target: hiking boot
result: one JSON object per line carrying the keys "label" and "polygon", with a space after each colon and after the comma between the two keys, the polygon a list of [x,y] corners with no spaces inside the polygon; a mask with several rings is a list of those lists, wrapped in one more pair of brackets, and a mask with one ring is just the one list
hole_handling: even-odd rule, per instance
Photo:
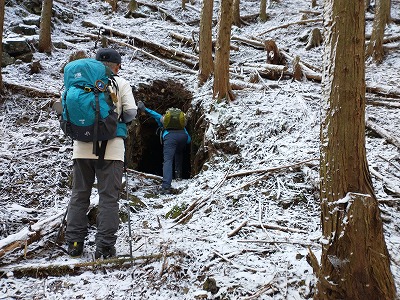
{"label": "hiking boot", "polygon": [[173,194],[173,192],[172,188],[161,188],[159,193],[162,195]]}
{"label": "hiking boot", "polygon": [[182,175],[180,171],[176,171],[175,169],[175,180],[177,181],[181,181],[182,179]]}
{"label": "hiking boot", "polygon": [[84,244],[83,242],[69,242],[68,245],[68,252],[69,256],[73,258],[81,256],[83,252],[83,248]]}
{"label": "hiking boot", "polygon": [[116,256],[116,248],[113,246],[105,246],[101,247],[96,247],[95,255],[95,259],[103,258],[104,259],[111,258]]}

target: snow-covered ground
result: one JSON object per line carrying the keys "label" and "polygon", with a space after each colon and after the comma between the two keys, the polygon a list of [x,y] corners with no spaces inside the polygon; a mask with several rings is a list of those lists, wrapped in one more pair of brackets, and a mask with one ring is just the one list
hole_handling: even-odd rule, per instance
{"label": "snow-covered ground", "polygon": [[[140,52],[127,47],[115,46],[123,54],[123,69],[120,74],[136,86],[156,80],[175,80],[183,83],[193,95],[192,107],[203,107],[207,124],[205,138],[212,142],[231,141],[239,147],[239,153],[234,154],[217,151],[205,164],[201,172],[189,179],[172,183],[181,193],[174,195],[159,195],[152,193],[157,182],[136,173],[128,173],[128,185],[132,194],[146,205],[131,214],[133,256],[137,258],[132,264],[83,267],[85,263],[93,261],[95,228],[91,226],[83,257],[73,260],[56,248],[52,260],[48,260],[57,227],[51,236],[27,246],[26,251],[18,249],[1,257],[0,299],[311,299],[313,294],[315,279],[306,259],[309,247],[319,259],[321,248],[319,242],[321,236],[318,183],[319,140],[321,87],[319,83],[305,80],[298,82],[286,78],[276,81],[265,79],[257,87],[235,90],[236,100],[231,103],[216,103],[212,98],[211,81],[199,89],[195,75],[178,72]],[[0,108],[0,247],[9,239],[25,233],[29,226],[56,216],[61,220],[70,196],[71,145],[61,134],[56,115],[50,109],[52,99],[9,94]],[[3,81],[59,94],[62,88],[61,68],[73,51],[84,50],[93,55],[96,42],[82,38],[77,33],[95,33],[94,29],[81,26],[84,19],[109,26],[128,34],[191,53],[190,49],[172,40],[168,33],[172,31],[191,37],[198,35],[198,25],[175,24],[143,4],[139,6],[139,11],[148,14],[149,18],[124,18],[126,3],[122,3],[117,13],[112,13],[107,2],[91,1],[74,1],[63,3],[56,1],[56,5],[74,13],[74,22],[70,24],[55,22],[53,41],[72,40],[68,49],[55,48],[51,56],[34,52],[34,59],[39,60],[43,68],[41,73],[30,75],[28,64],[21,63],[3,68]],[[399,178],[400,162],[399,149],[383,138],[368,134],[366,148],[377,196],[380,201],[387,245],[392,261],[392,270],[398,291],[400,287],[400,233]],[[233,35],[249,38],[281,25],[299,21],[304,14],[313,19],[309,1],[284,0],[270,3],[268,10],[271,19],[265,23],[254,21],[245,26],[231,30]],[[321,70],[323,46],[306,51],[304,42],[300,38],[308,30],[322,26],[322,21],[276,29],[257,37],[274,39],[279,47]],[[367,85],[399,88],[400,54],[398,48],[389,51],[381,65],[367,61]],[[367,115],[394,137],[400,140],[398,107],[367,105]],[[202,2],[194,0],[184,12],[180,7],[180,1],[165,0],[161,2],[145,2],[159,5],[183,23],[198,19]],[[246,62],[264,64],[265,58],[261,50],[233,42],[240,49],[231,53],[233,65],[239,67]],[[16,270],[28,267],[39,270],[48,265],[81,265],[65,275],[32,276],[20,277]],[[199,205],[189,219],[181,223],[165,216],[175,208],[189,206],[196,201]],[[129,225],[121,222],[117,244],[118,255],[129,255]],[[21,6],[6,7],[6,27],[21,20]],[[242,17],[258,12],[258,1],[241,1]],[[388,36],[400,35],[400,26],[392,23],[387,29]],[[392,17],[400,18],[400,1],[393,1]],[[218,288],[207,291],[205,284],[214,280]],[[322,12],[322,4],[319,0],[313,11]],[[388,99],[391,103],[399,105],[399,99]],[[7,30],[3,38],[12,37]],[[98,197],[93,189],[93,202]],[[219,9],[215,2],[215,17]],[[381,95],[373,99],[384,100]]]}

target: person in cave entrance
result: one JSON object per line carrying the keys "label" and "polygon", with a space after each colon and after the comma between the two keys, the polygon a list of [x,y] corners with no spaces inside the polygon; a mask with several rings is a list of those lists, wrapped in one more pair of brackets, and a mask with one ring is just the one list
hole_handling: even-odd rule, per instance
{"label": "person in cave entrance", "polygon": [[[179,111],[182,120],[177,122],[181,124],[178,125],[172,121],[173,116],[170,123],[175,125],[166,125],[165,119],[167,119],[166,114],[162,115],[146,107],[142,101],[137,102],[138,110],[148,114],[156,121],[161,131],[161,138],[163,146],[163,178],[160,193],[163,194],[171,194],[172,192],[171,184],[173,176],[173,172],[174,170],[175,179],[180,180],[182,177],[183,156],[186,145],[191,142],[191,138],[185,127],[186,123],[185,115],[180,110],[172,109],[173,110]],[[173,168],[175,165],[175,171]]]}

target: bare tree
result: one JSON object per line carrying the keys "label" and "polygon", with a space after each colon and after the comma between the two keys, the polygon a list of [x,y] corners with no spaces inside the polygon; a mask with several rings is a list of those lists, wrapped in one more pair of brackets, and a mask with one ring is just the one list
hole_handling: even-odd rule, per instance
{"label": "bare tree", "polygon": [[51,53],[52,48],[51,33],[51,26],[52,8],[53,0],[43,0],[42,5],[41,17],[40,24],[39,43],[38,46],[39,52]]}
{"label": "bare tree", "polygon": [[386,25],[390,22],[390,0],[378,0],[376,6],[375,15],[371,37],[370,41],[367,47],[366,54],[367,57],[372,57],[375,62],[380,63],[382,62],[384,55],[383,42],[385,29]]}
{"label": "bare tree", "polygon": [[199,70],[198,77],[200,86],[210,77],[213,72],[214,68],[213,58],[212,53],[212,27],[213,5],[213,0],[203,0],[203,5],[202,5],[200,25],[199,52]]}
{"label": "bare tree", "polygon": [[221,0],[220,5],[219,16],[218,29],[215,53],[215,61],[213,95],[219,101],[225,98],[227,100],[233,100],[234,98],[229,81],[230,50],[230,40],[232,21],[232,6],[233,0]]}
{"label": "bare tree", "polygon": [[0,93],[4,92],[3,91],[3,83],[1,69],[1,64],[3,49],[2,45],[3,39],[4,22],[5,8],[5,2],[4,0],[0,0],[0,31],[2,34],[0,37]]}
{"label": "bare tree", "polygon": [[312,265],[318,279],[314,299],[338,299],[367,300],[395,299],[395,285],[390,269],[390,261],[383,233],[383,227],[377,200],[374,192],[366,158],[365,139],[365,52],[364,48],[365,38],[365,0],[325,0],[325,41],[323,87],[323,99],[321,130],[321,155],[320,164],[321,186],[320,192],[321,200],[321,217],[323,237],[321,263],[320,267],[311,254]]}

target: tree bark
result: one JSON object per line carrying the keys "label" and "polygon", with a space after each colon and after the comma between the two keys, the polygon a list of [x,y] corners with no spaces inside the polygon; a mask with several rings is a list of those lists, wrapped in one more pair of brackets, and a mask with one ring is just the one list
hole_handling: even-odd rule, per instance
{"label": "tree bark", "polygon": [[38,46],[39,52],[51,53],[52,48],[51,33],[51,22],[52,12],[53,0],[43,0],[42,4],[42,8],[40,25],[39,42]]}
{"label": "tree bark", "polygon": [[217,39],[215,59],[215,71],[213,91],[213,97],[220,101],[223,99],[229,100],[227,101],[233,100],[233,96],[229,81],[230,48],[230,40],[232,20],[232,8],[233,0],[221,0],[219,15],[219,19]]}
{"label": "tree bark", "polygon": [[[4,0],[0,0],[0,33],[2,33],[0,37],[0,58],[2,58],[3,46],[2,48],[3,34],[4,21],[5,7],[5,2]],[[1,94],[4,92],[3,85],[2,75],[1,68],[1,63],[0,65],[0,92]]]}
{"label": "tree bark", "polygon": [[203,4],[201,14],[200,29],[199,52],[199,71],[198,76],[199,84],[201,85],[205,83],[211,75],[213,73],[214,67],[212,52],[212,28],[213,6],[213,0],[203,0]]}
{"label": "tree bark", "polygon": [[390,261],[384,238],[382,222],[367,163],[365,145],[365,57],[364,53],[365,33],[365,13],[364,0],[349,1],[345,0],[325,0],[325,41],[323,87],[321,134],[321,157],[320,164],[321,186],[321,218],[323,238],[321,264],[317,273],[318,280],[315,299],[343,299],[362,300],[395,299],[395,287],[390,268]]}

